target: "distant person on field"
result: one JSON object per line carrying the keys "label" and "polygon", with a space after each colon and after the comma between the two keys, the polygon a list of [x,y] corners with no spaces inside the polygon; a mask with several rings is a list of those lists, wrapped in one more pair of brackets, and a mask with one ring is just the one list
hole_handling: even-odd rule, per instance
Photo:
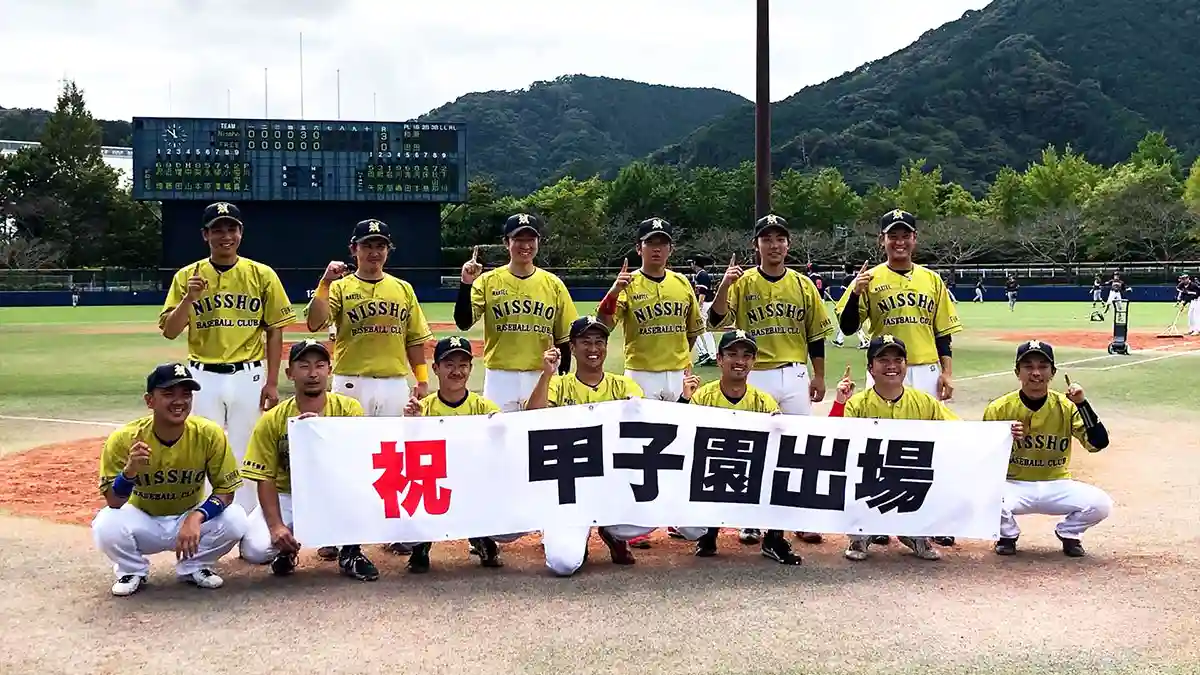
{"label": "distant person on field", "polygon": [[1096,275],[1094,278],[1091,290],[1092,304],[1092,308],[1096,309],[1097,305],[1103,303],[1102,290],[1102,284],[1100,275]]}
{"label": "distant person on field", "polygon": [[1020,286],[1015,277],[1010,274],[1005,283],[1005,290],[1008,301],[1010,312],[1014,310]]}
{"label": "distant person on field", "polygon": [[[693,281],[696,294],[700,302],[701,316],[706,318],[715,295],[715,290],[709,273],[702,262],[692,261]],[[706,321],[705,331],[696,341],[697,357],[696,366],[715,365],[717,352],[715,340],[712,334],[708,329]]]}
{"label": "distant person on field", "polygon": [[1126,284],[1118,273],[1114,273],[1109,283],[1109,291],[1106,303],[1106,310],[1114,305],[1116,302],[1124,299],[1124,295],[1127,289]]}
{"label": "distant person on field", "polygon": [[79,303],[81,291],[80,287],[74,284],[71,288],[71,297],[72,307],[77,307]]}
{"label": "distant person on field", "polygon": [[952,271],[947,274],[945,283],[949,294],[950,301],[955,304],[958,302],[955,294],[956,282],[956,274]]}
{"label": "distant person on field", "polygon": [[1188,326],[1188,336],[1200,335],[1200,279],[1193,278],[1186,272],[1183,276],[1183,285],[1180,295],[1180,300],[1187,312]]}
{"label": "distant person on field", "polygon": [[984,297],[985,285],[982,277],[976,281],[974,292],[974,297],[973,302],[981,303],[984,302]]}

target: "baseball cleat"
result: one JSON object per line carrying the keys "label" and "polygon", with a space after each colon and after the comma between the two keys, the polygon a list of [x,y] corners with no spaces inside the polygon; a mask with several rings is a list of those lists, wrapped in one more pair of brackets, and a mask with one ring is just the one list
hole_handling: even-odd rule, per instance
{"label": "baseball cleat", "polygon": [[773,535],[768,535],[763,541],[761,549],[762,555],[781,564],[788,565],[800,565],[802,562],[802,558],[794,553],[786,540],[781,533]]}
{"label": "baseball cleat", "polygon": [[844,552],[844,557],[853,561],[862,561],[867,559],[869,547],[872,542],[872,537],[851,537],[850,544]]}
{"label": "baseball cleat", "polygon": [[955,537],[949,536],[937,536],[932,538],[933,543],[939,545],[939,546],[950,547],[955,545],[956,541]]}
{"label": "baseball cleat", "polygon": [[143,585],[147,583],[147,577],[139,575],[130,574],[121,576],[114,584],[111,589],[112,596],[123,597],[132,595],[140,590]]}
{"label": "baseball cleat", "polygon": [[431,543],[422,543],[415,545],[412,549],[412,553],[406,566],[409,573],[424,573],[430,571],[431,563],[429,555],[431,548]]}
{"label": "baseball cleat", "polygon": [[833,344],[838,347],[843,347],[844,345],[844,341],[839,340],[835,340],[834,339]]}
{"label": "baseball cleat", "polygon": [[297,556],[293,553],[280,553],[271,561],[270,566],[272,574],[276,576],[286,576],[291,574],[295,571],[297,564]]}
{"label": "baseball cleat", "polygon": [[629,547],[639,549],[651,549],[651,544],[648,535],[644,535],[630,539],[627,543]]}
{"label": "baseball cleat", "polygon": [[682,540],[687,538],[682,534],[680,533],[677,528],[673,527],[668,527],[667,530],[668,537]]}
{"label": "baseball cleat", "polygon": [[1013,537],[1009,538],[1005,537],[1001,537],[995,544],[994,549],[996,554],[1007,556],[1015,555],[1017,551],[1017,538]]}
{"label": "baseball cleat", "polygon": [[224,583],[222,578],[211,570],[206,568],[203,568],[191,574],[178,576],[180,580],[199,588],[208,589],[216,589],[221,587]]}
{"label": "baseball cleat", "polygon": [[710,528],[707,532],[698,539],[695,551],[696,557],[711,557],[717,555],[717,540],[718,528]]}
{"label": "baseball cleat", "polygon": [[605,528],[601,527],[599,533],[601,539],[609,549],[612,562],[618,565],[630,565],[635,564],[636,560],[629,548],[628,544],[613,537]]}
{"label": "baseball cleat", "polygon": [[412,552],[412,547],[405,543],[393,543],[384,546],[385,550],[395,555],[402,556],[410,555]]}
{"label": "baseball cleat", "polygon": [[897,537],[900,543],[911,549],[916,556],[924,560],[938,560],[942,557],[940,552],[933,548],[929,538],[927,537]]}
{"label": "baseball cleat", "polygon": [[481,567],[498,568],[505,566],[499,556],[499,548],[496,542],[490,538],[485,537],[474,540],[474,546],[479,552]]}
{"label": "baseball cleat", "polygon": [[819,544],[823,542],[823,537],[820,533],[796,531],[795,536],[803,542],[811,544]]}
{"label": "baseball cleat", "polygon": [[739,542],[745,545],[751,545],[760,543],[762,538],[761,530],[753,528],[743,528],[739,534]]}
{"label": "baseball cleat", "polygon": [[318,549],[317,554],[320,559],[326,561],[334,561],[338,559],[338,547],[334,546],[325,546]]}
{"label": "baseball cleat", "polygon": [[875,545],[886,546],[890,545],[890,536],[886,535],[873,535],[869,537],[869,543]]}
{"label": "baseball cleat", "polygon": [[379,573],[375,565],[362,553],[358,546],[347,546],[342,548],[338,563],[342,574],[363,581],[374,581],[378,579]]}
{"label": "baseball cleat", "polygon": [[1079,539],[1065,538],[1060,535],[1056,532],[1056,536],[1060,541],[1062,545],[1062,549],[1064,554],[1069,557],[1082,557],[1087,554]]}

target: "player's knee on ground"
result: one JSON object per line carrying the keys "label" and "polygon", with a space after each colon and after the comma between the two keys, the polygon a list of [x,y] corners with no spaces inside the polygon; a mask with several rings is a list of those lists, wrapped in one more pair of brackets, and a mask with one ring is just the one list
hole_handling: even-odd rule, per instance
{"label": "player's knee on ground", "polygon": [[631,525],[614,525],[603,528],[612,536],[619,541],[628,541],[651,533],[657,528]]}
{"label": "player's knee on ground", "polygon": [[573,575],[582,566],[586,550],[586,545],[576,554],[565,551],[553,551],[549,549],[546,550],[546,566],[557,576],[563,577]]}

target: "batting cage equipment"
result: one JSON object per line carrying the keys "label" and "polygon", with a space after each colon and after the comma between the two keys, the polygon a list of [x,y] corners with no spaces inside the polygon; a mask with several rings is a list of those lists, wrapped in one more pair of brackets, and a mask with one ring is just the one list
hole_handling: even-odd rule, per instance
{"label": "batting cage equipment", "polygon": [[1128,300],[1120,299],[1113,301],[1113,339],[1108,346],[1107,353],[1112,354],[1129,355],[1129,349],[1127,342],[1128,324]]}

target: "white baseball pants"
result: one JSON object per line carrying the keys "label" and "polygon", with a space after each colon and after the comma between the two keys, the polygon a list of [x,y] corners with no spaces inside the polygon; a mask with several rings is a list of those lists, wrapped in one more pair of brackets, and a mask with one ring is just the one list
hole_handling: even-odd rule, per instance
{"label": "white baseball pants", "polygon": [[1017,538],[1021,532],[1014,516],[1029,514],[1058,515],[1067,516],[1054,528],[1060,537],[1068,539],[1080,539],[1083,533],[1109,516],[1113,507],[1113,502],[1109,495],[1098,487],[1070,479],[1047,481],[1007,481],[1004,492],[1000,533],[1003,538]]}
{"label": "white baseball pants", "polygon": [[[117,578],[127,575],[149,576],[150,564],[147,555],[175,550],[179,530],[190,511],[180,515],[155,517],[129,504],[117,509],[106,507],[101,509],[92,521],[92,533],[96,547],[114,563],[114,572]],[[176,562],[176,575],[188,576],[205,568],[211,568],[241,540],[248,528],[248,517],[240,506],[233,504],[228,507],[216,518],[201,525],[200,539],[196,556]]]}
{"label": "white baseball pants", "polygon": [[[194,394],[192,413],[216,422],[225,429],[238,468],[242,462],[254,427],[261,414],[261,390],[265,383],[265,369],[261,361],[242,370],[227,374],[208,371],[194,363],[190,364],[193,375],[202,388]],[[253,482],[248,481],[235,493],[235,501],[247,514],[257,506],[257,493]]]}
{"label": "white baseball pants", "polygon": [[[941,373],[940,364],[933,364],[909,365],[904,382],[907,386],[923,391],[937,398],[938,394],[938,379]],[[866,377],[866,387],[871,388],[875,382],[869,371]]]}
{"label": "white baseball pants", "polygon": [[635,381],[643,391],[645,397],[649,399],[676,402],[682,394],[684,371],[667,371],[657,372],[626,370],[625,375]]}
{"label": "white baseball pants", "polygon": [[[246,532],[239,544],[239,553],[244,560],[252,564],[265,564],[270,562],[278,555],[279,551],[272,543],[269,528],[260,505],[248,516],[248,524]],[[293,529],[292,495],[287,493],[279,493],[279,508],[282,521],[289,529]]]}
{"label": "white baseball pants", "polygon": [[513,412],[521,410],[522,403],[530,396],[541,375],[541,371],[508,371],[485,369],[485,373],[483,389],[483,397],[497,404],[503,412]]}
{"label": "white baseball pants", "polygon": [[[571,576],[582,566],[591,532],[591,526],[565,526],[542,532],[546,565],[557,576]],[[604,528],[618,541],[627,541],[653,532],[657,528],[629,525],[615,525]]]}
{"label": "white baseball pants", "polygon": [[1102,292],[1100,289],[1092,290],[1092,302],[1097,303],[1102,302]]}
{"label": "white baseball pants", "polygon": [[974,293],[974,297],[973,302],[984,302],[984,293],[982,289],[976,288]]}
{"label": "white baseball pants", "polygon": [[410,397],[410,388],[406,377],[394,377],[382,378],[362,376],[340,375],[334,374],[332,388],[334,392],[351,397],[360,402],[366,416],[379,417],[401,417]]}
{"label": "white baseball pants", "polygon": [[812,404],[809,393],[809,374],[806,364],[792,364],[769,370],[756,370],[749,373],[748,383],[771,395],[778,403],[783,414],[796,415],[810,415],[812,411]]}
{"label": "white baseball pants", "polygon": [[[717,347],[712,332],[706,330],[697,338],[696,345],[697,351],[700,356],[708,356],[715,359],[717,355]],[[700,309],[702,319],[707,327],[709,311],[712,305],[712,301],[703,301]]]}
{"label": "white baseball pants", "polygon": [[1187,307],[1187,321],[1189,332],[1200,332],[1200,300],[1192,300]]}
{"label": "white baseball pants", "polygon": [[1105,304],[1111,305],[1115,302],[1123,299],[1121,292],[1115,291],[1110,291],[1107,297],[1107,303]]}

